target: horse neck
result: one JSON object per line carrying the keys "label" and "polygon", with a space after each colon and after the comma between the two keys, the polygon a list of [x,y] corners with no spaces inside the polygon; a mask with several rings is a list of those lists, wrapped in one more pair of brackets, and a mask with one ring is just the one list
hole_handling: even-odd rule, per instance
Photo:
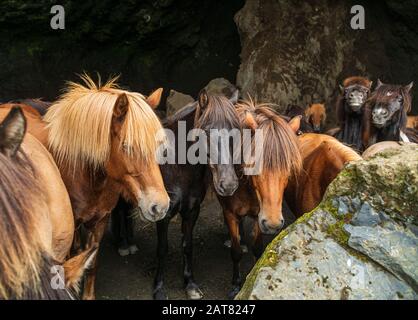
{"label": "horse neck", "polygon": [[362,147],[362,133],[363,127],[362,123],[363,119],[361,114],[356,114],[349,112],[345,112],[345,120],[343,124],[343,127],[339,134],[338,138],[343,142],[350,145],[354,145],[359,151]]}

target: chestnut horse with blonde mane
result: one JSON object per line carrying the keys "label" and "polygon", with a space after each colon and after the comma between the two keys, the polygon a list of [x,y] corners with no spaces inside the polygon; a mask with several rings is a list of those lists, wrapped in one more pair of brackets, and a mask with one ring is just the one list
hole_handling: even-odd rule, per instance
{"label": "chestnut horse with blonde mane", "polygon": [[290,180],[285,193],[286,201],[295,216],[299,217],[306,213],[311,211],[320,204],[327,188],[348,162],[360,160],[361,158],[355,151],[341,143],[336,139],[327,135],[317,134],[305,134],[298,137],[299,141],[300,150],[303,160],[303,168],[298,176]]}
{"label": "chestnut horse with blonde mane", "polygon": [[[234,298],[239,291],[242,283],[239,264],[243,253],[240,243],[240,222],[243,217],[249,216],[258,221],[254,225],[254,234],[253,253],[258,259],[263,251],[262,233],[267,234],[277,233],[284,225],[284,219],[282,213],[283,194],[288,182],[288,179],[299,172],[302,166],[302,162],[295,133],[299,130],[300,122],[300,117],[293,118],[289,124],[274,111],[266,105],[257,105],[252,99],[248,101],[241,101],[236,106],[243,128],[253,131],[261,130],[263,138],[262,145],[263,150],[261,172],[257,175],[241,177],[238,189],[232,196],[227,197],[217,196],[222,207],[225,221],[228,227],[231,239],[231,256],[233,263],[232,289],[229,294],[229,298]],[[255,150],[256,141],[253,137],[251,149]]]}
{"label": "chestnut horse with blonde mane", "polygon": [[[73,217],[69,197],[57,167],[50,154],[38,140],[29,134],[25,135],[26,127],[26,120],[20,107],[13,107],[0,125],[0,257],[0,299],[74,299],[84,270],[89,265],[96,253],[96,248],[91,248],[67,261],[64,260],[69,253],[74,233]],[[50,272],[52,267],[63,265],[65,278],[59,279],[64,286],[58,288],[52,288],[53,277],[61,277]]]}
{"label": "chestnut horse with blonde mane", "polygon": [[[139,208],[144,219],[154,222],[164,218],[169,206],[169,197],[165,189],[156,157],[156,153],[160,143],[155,137],[161,136],[162,126],[151,108],[154,104],[158,105],[161,95],[161,89],[147,98],[140,94],[119,89],[115,78],[102,85],[97,85],[85,74],[82,78],[84,85],[69,82],[66,92],[48,110],[43,119],[39,118],[28,118],[28,131],[36,136],[47,134],[47,145],[59,168],[70,197],[77,230],[82,223],[87,231],[87,246],[99,245],[105,231],[111,211],[116,205],[120,195]],[[97,264],[95,259],[92,268],[88,270],[83,295],[84,299],[95,299],[94,286]],[[75,248],[79,249],[79,237],[75,238]]]}

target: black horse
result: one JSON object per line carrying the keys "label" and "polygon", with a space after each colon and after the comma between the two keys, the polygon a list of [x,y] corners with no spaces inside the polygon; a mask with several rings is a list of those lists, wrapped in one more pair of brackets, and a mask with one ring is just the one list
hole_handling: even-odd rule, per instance
{"label": "black horse", "polygon": [[[185,156],[188,152],[180,150],[181,145],[190,151],[198,135],[205,133],[205,139],[210,139],[210,131],[227,129],[228,133],[235,129],[240,135],[241,129],[240,122],[234,106],[238,98],[237,91],[231,99],[221,96],[208,96],[204,90],[199,95],[198,101],[186,106],[175,114],[163,121],[164,128],[174,133],[175,150],[179,150],[178,158],[175,164],[165,164],[160,166],[166,188],[170,196],[170,208],[165,218],[157,223],[158,246],[157,251],[158,265],[154,283],[153,299],[167,299],[164,287],[164,273],[168,249],[168,228],[170,220],[179,212],[182,219],[183,274],[186,293],[189,299],[201,299],[203,295],[194,279],[192,266],[193,230],[200,211],[200,206],[204,198],[211,179],[215,190],[220,196],[231,196],[238,187],[238,178],[235,171],[233,149],[229,143],[222,143],[216,139],[216,145],[207,140],[207,144],[216,148],[197,154],[200,159],[205,158],[207,163],[196,162]],[[126,215],[129,209],[122,199],[113,215],[113,231],[120,244],[127,248],[132,248],[132,223]],[[185,132],[193,141],[183,141],[182,136]],[[214,157],[222,161],[215,161]]]}
{"label": "black horse", "polygon": [[339,129],[334,136],[340,141],[353,147],[358,151],[363,151],[364,147],[362,142],[363,122],[363,116],[365,104],[370,94],[370,90],[372,85],[371,81],[362,77],[351,77],[344,80],[340,95],[338,98],[336,109]]}
{"label": "black horse", "polygon": [[366,105],[364,116],[364,125],[363,137],[364,145],[368,147],[376,143],[384,141],[393,141],[418,142],[415,130],[407,130],[406,126],[407,120],[407,114],[411,109],[411,102],[412,100],[410,92],[413,86],[413,82],[406,86],[385,84],[378,80],[377,86]]}

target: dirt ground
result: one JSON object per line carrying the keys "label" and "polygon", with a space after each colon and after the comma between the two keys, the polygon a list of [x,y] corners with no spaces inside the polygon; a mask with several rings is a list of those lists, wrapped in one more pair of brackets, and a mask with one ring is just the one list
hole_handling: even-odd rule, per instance
{"label": "dirt ground", "polygon": [[[114,245],[110,231],[106,233],[99,256],[99,268],[96,285],[96,293],[97,299],[152,299],[152,285],[157,263],[156,258],[156,248],[157,240],[155,224],[142,224],[137,226],[135,240],[140,251],[135,255],[130,255],[126,257],[120,257]],[[232,266],[229,249],[222,245],[228,236],[219,205],[216,199],[209,195],[202,205],[200,216],[195,228],[194,237],[194,268],[195,278],[204,295],[204,299],[226,299],[231,286]],[[169,232],[169,250],[165,280],[167,293],[170,299],[187,299],[183,288],[181,242],[181,226],[179,216],[171,221]],[[255,262],[252,253],[246,253],[242,260],[241,267],[243,278],[248,274]]]}

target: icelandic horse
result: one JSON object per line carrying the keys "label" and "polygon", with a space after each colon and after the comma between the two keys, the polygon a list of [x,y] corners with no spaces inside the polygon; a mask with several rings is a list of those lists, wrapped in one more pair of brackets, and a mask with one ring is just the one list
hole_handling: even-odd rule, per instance
{"label": "icelandic horse", "polygon": [[[78,286],[84,271],[89,266],[97,252],[96,247],[91,247],[79,255],[67,260],[74,234],[74,224],[70,201],[68,194],[58,169],[50,154],[40,142],[26,131],[26,120],[20,107],[13,106],[0,124],[0,278],[0,299],[77,299]],[[51,270],[62,266],[64,273],[59,273],[53,274]]]}
{"label": "icelandic horse", "polygon": [[330,131],[329,134],[346,144],[361,152],[365,149],[362,138],[363,126],[363,116],[365,104],[369,96],[372,85],[373,82],[363,77],[351,77],[344,80],[343,84],[340,88],[341,92],[338,98],[336,107],[337,119],[339,129]]}
{"label": "icelandic horse", "polygon": [[418,143],[418,131],[414,129],[406,127],[407,119],[407,115],[411,108],[412,97],[410,92],[413,86],[413,82],[405,86],[399,85],[385,84],[378,80],[377,86],[367,102],[364,113],[363,124],[364,129],[362,137],[364,146],[367,148],[376,143],[384,141],[397,141]]}
{"label": "icelandic horse", "polygon": [[[77,231],[83,224],[87,232],[87,246],[99,246],[112,210],[116,205],[120,195],[140,209],[143,218],[152,222],[164,218],[169,206],[169,197],[165,189],[156,156],[157,150],[162,142],[156,140],[157,135],[163,140],[161,123],[154,113],[150,105],[158,105],[161,97],[161,89],[147,98],[138,93],[122,90],[116,83],[117,78],[112,79],[103,85],[96,85],[90,77],[83,75],[84,85],[73,82],[69,82],[64,94],[48,108],[43,120],[39,117],[28,118],[28,131],[43,139],[58,166],[70,196]],[[88,269],[84,283],[83,299],[95,299],[94,287],[98,260],[94,258],[92,268]],[[74,249],[78,251],[81,245],[78,231],[75,232]],[[0,109],[7,109],[7,105],[3,105]]]}
{"label": "icelandic horse", "polygon": [[[240,101],[236,106],[243,128],[252,131],[252,137],[248,146],[243,145],[243,150],[246,147],[250,149],[251,154],[257,153],[257,145],[261,146],[262,154],[254,154],[255,164],[260,172],[254,171],[254,175],[245,175],[245,168],[254,164],[246,164],[242,165],[238,190],[231,196],[217,196],[222,208],[225,221],[228,227],[231,240],[231,256],[233,264],[232,289],[228,295],[230,299],[234,298],[241,288],[242,282],[240,270],[240,262],[243,253],[240,243],[240,221],[247,215],[255,220],[253,232],[254,241],[251,247],[256,258],[260,257],[263,251],[263,245],[262,234],[274,234],[280,231],[284,225],[284,219],[282,213],[283,194],[290,177],[298,174],[302,167],[302,160],[300,154],[296,135],[300,126],[300,117],[294,118],[288,123],[266,105],[256,104],[250,99],[246,101]],[[255,139],[258,129],[261,133],[262,141]]]}

